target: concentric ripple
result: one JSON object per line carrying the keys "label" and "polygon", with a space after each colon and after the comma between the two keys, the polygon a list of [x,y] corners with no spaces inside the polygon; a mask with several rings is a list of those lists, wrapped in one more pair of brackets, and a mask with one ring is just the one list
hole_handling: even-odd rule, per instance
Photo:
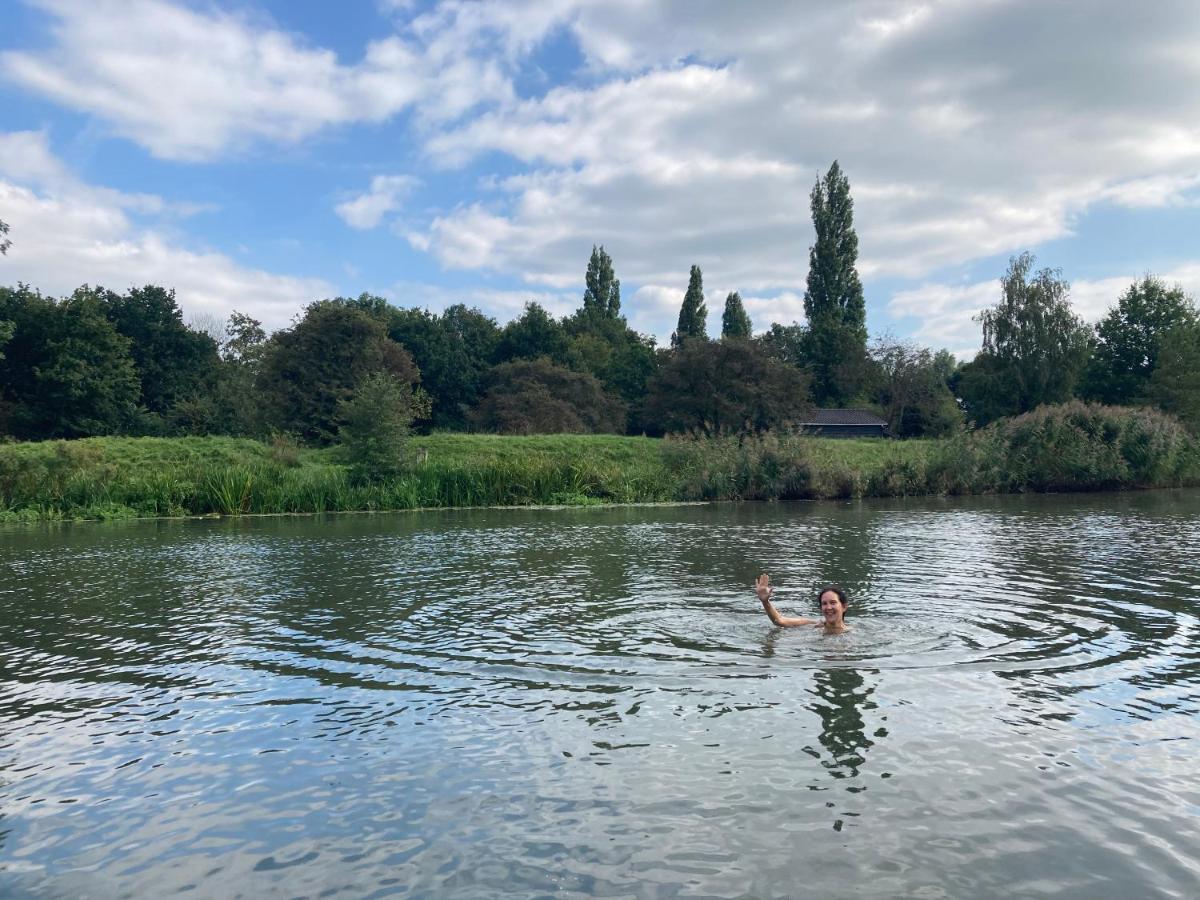
{"label": "concentric ripple", "polygon": [[[456,512],[330,518],[116,524],[0,532],[0,896],[198,896],[659,896],[922,895],[1195,896],[1199,887],[1200,715],[1200,493],[1010,498],[909,502]],[[815,617],[815,588],[839,581],[852,595],[848,633],[772,628],[750,589],[759,571],[770,572],[784,612]]]}

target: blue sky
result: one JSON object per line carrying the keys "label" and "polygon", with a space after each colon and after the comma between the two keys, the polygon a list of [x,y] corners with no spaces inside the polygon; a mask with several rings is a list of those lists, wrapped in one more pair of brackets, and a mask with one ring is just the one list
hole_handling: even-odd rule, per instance
{"label": "blue sky", "polygon": [[622,282],[623,310],[635,328],[663,339],[672,330],[692,263],[704,269],[712,333],[728,290],[740,290],[757,328],[803,320],[802,297],[811,232],[807,194],[816,175],[837,157],[852,181],[870,328],[969,356],[979,345],[972,314],[993,302],[1009,255],[1028,249],[1070,279],[1079,315],[1096,320],[1132,279],[1151,271],[1197,294],[1200,284],[1200,19],[1191,2],[934,2],[756,3],[541,0],[526,2],[168,2],[164,0],[34,0],[6,5],[0,47],[0,218],[10,224],[13,247],[0,261],[0,283],[26,282],[57,295],[85,282],[120,289],[150,281],[175,287],[186,316],[211,322],[239,309],[279,328],[312,299],[371,291],[405,306],[475,305],[504,323],[532,299],[561,314],[578,307],[591,244],[606,244]]}

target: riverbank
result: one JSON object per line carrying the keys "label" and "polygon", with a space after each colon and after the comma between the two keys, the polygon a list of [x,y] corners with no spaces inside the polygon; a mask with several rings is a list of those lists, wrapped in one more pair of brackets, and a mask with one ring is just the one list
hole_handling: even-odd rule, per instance
{"label": "riverbank", "polygon": [[1200,485],[1200,449],[1176,422],[1153,411],[1106,408],[1075,403],[1036,412],[942,441],[837,440],[795,435],[659,439],[605,435],[516,436],[441,434],[411,438],[403,471],[395,478],[375,483],[355,483],[333,449],[303,449],[287,443],[220,437],[158,438],[103,438],[0,445],[0,522],[163,516],[268,514],[502,505],[585,504],[725,500],[800,500],[1032,491],[1113,490]]}

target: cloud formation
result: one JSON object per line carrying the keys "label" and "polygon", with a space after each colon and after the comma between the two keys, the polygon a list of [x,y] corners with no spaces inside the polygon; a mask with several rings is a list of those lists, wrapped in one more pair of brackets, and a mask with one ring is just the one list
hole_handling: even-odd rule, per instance
{"label": "cloud formation", "polygon": [[[519,281],[535,293],[575,290],[593,242],[606,245],[627,288],[626,311],[637,326],[661,337],[670,332],[690,264],[702,265],[712,298],[740,289],[758,328],[798,317],[811,237],[808,191],[835,157],[850,176],[870,315],[914,321],[917,338],[965,353],[976,341],[969,315],[984,303],[981,285],[937,285],[940,271],[1069,236],[1082,215],[1100,205],[1145,209],[1194,206],[1200,184],[1200,93],[1187,89],[1200,73],[1200,22],[1191,0],[1139,4],[1109,0],[1084,5],[1013,0],[846,0],[768,0],[750,5],[711,0],[443,0],[415,14],[408,0],[383,3],[393,28],[352,60],[251,15],[151,0],[33,0],[53,18],[48,48],[3,53],[0,72],[27,89],[93,116],[161,158],[218,160],[249,146],[294,145],[333,127],[386,121],[408,113],[424,184],[454,183],[397,231],[443,267]],[[411,176],[381,175],[335,210],[351,228],[375,228],[402,203]],[[576,70],[538,83],[539,53],[561,38],[580,56]],[[874,292],[884,278],[925,282],[888,300]]]}
{"label": "cloud formation", "polygon": [[175,288],[181,309],[189,316],[213,315],[223,319],[235,308],[260,319],[269,329],[286,326],[294,313],[310,302],[336,293],[327,281],[281,275],[243,266],[221,253],[186,248],[157,229],[138,225],[131,215],[171,213],[172,205],[153,195],[134,195],[78,182],[49,150],[43,132],[0,133],[0,203],[14,243],[2,261],[5,283],[27,282],[54,296],[66,295],[84,282],[120,290],[151,283]]}
{"label": "cloud formation", "polygon": [[406,175],[381,175],[373,177],[367,191],[350,200],[338,204],[335,209],[340,218],[353,228],[364,230],[373,228],[379,225],[384,216],[398,209],[403,198],[419,182],[415,177]]}

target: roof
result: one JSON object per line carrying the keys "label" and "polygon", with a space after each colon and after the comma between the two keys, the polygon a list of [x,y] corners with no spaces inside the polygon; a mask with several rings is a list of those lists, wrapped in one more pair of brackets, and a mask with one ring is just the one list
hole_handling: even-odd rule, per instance
{"label": "roof", "polygon": [[865,410],[851,409],[815,409],[806,425],[848,425],[879,426],[886,427],[887,421]]}

